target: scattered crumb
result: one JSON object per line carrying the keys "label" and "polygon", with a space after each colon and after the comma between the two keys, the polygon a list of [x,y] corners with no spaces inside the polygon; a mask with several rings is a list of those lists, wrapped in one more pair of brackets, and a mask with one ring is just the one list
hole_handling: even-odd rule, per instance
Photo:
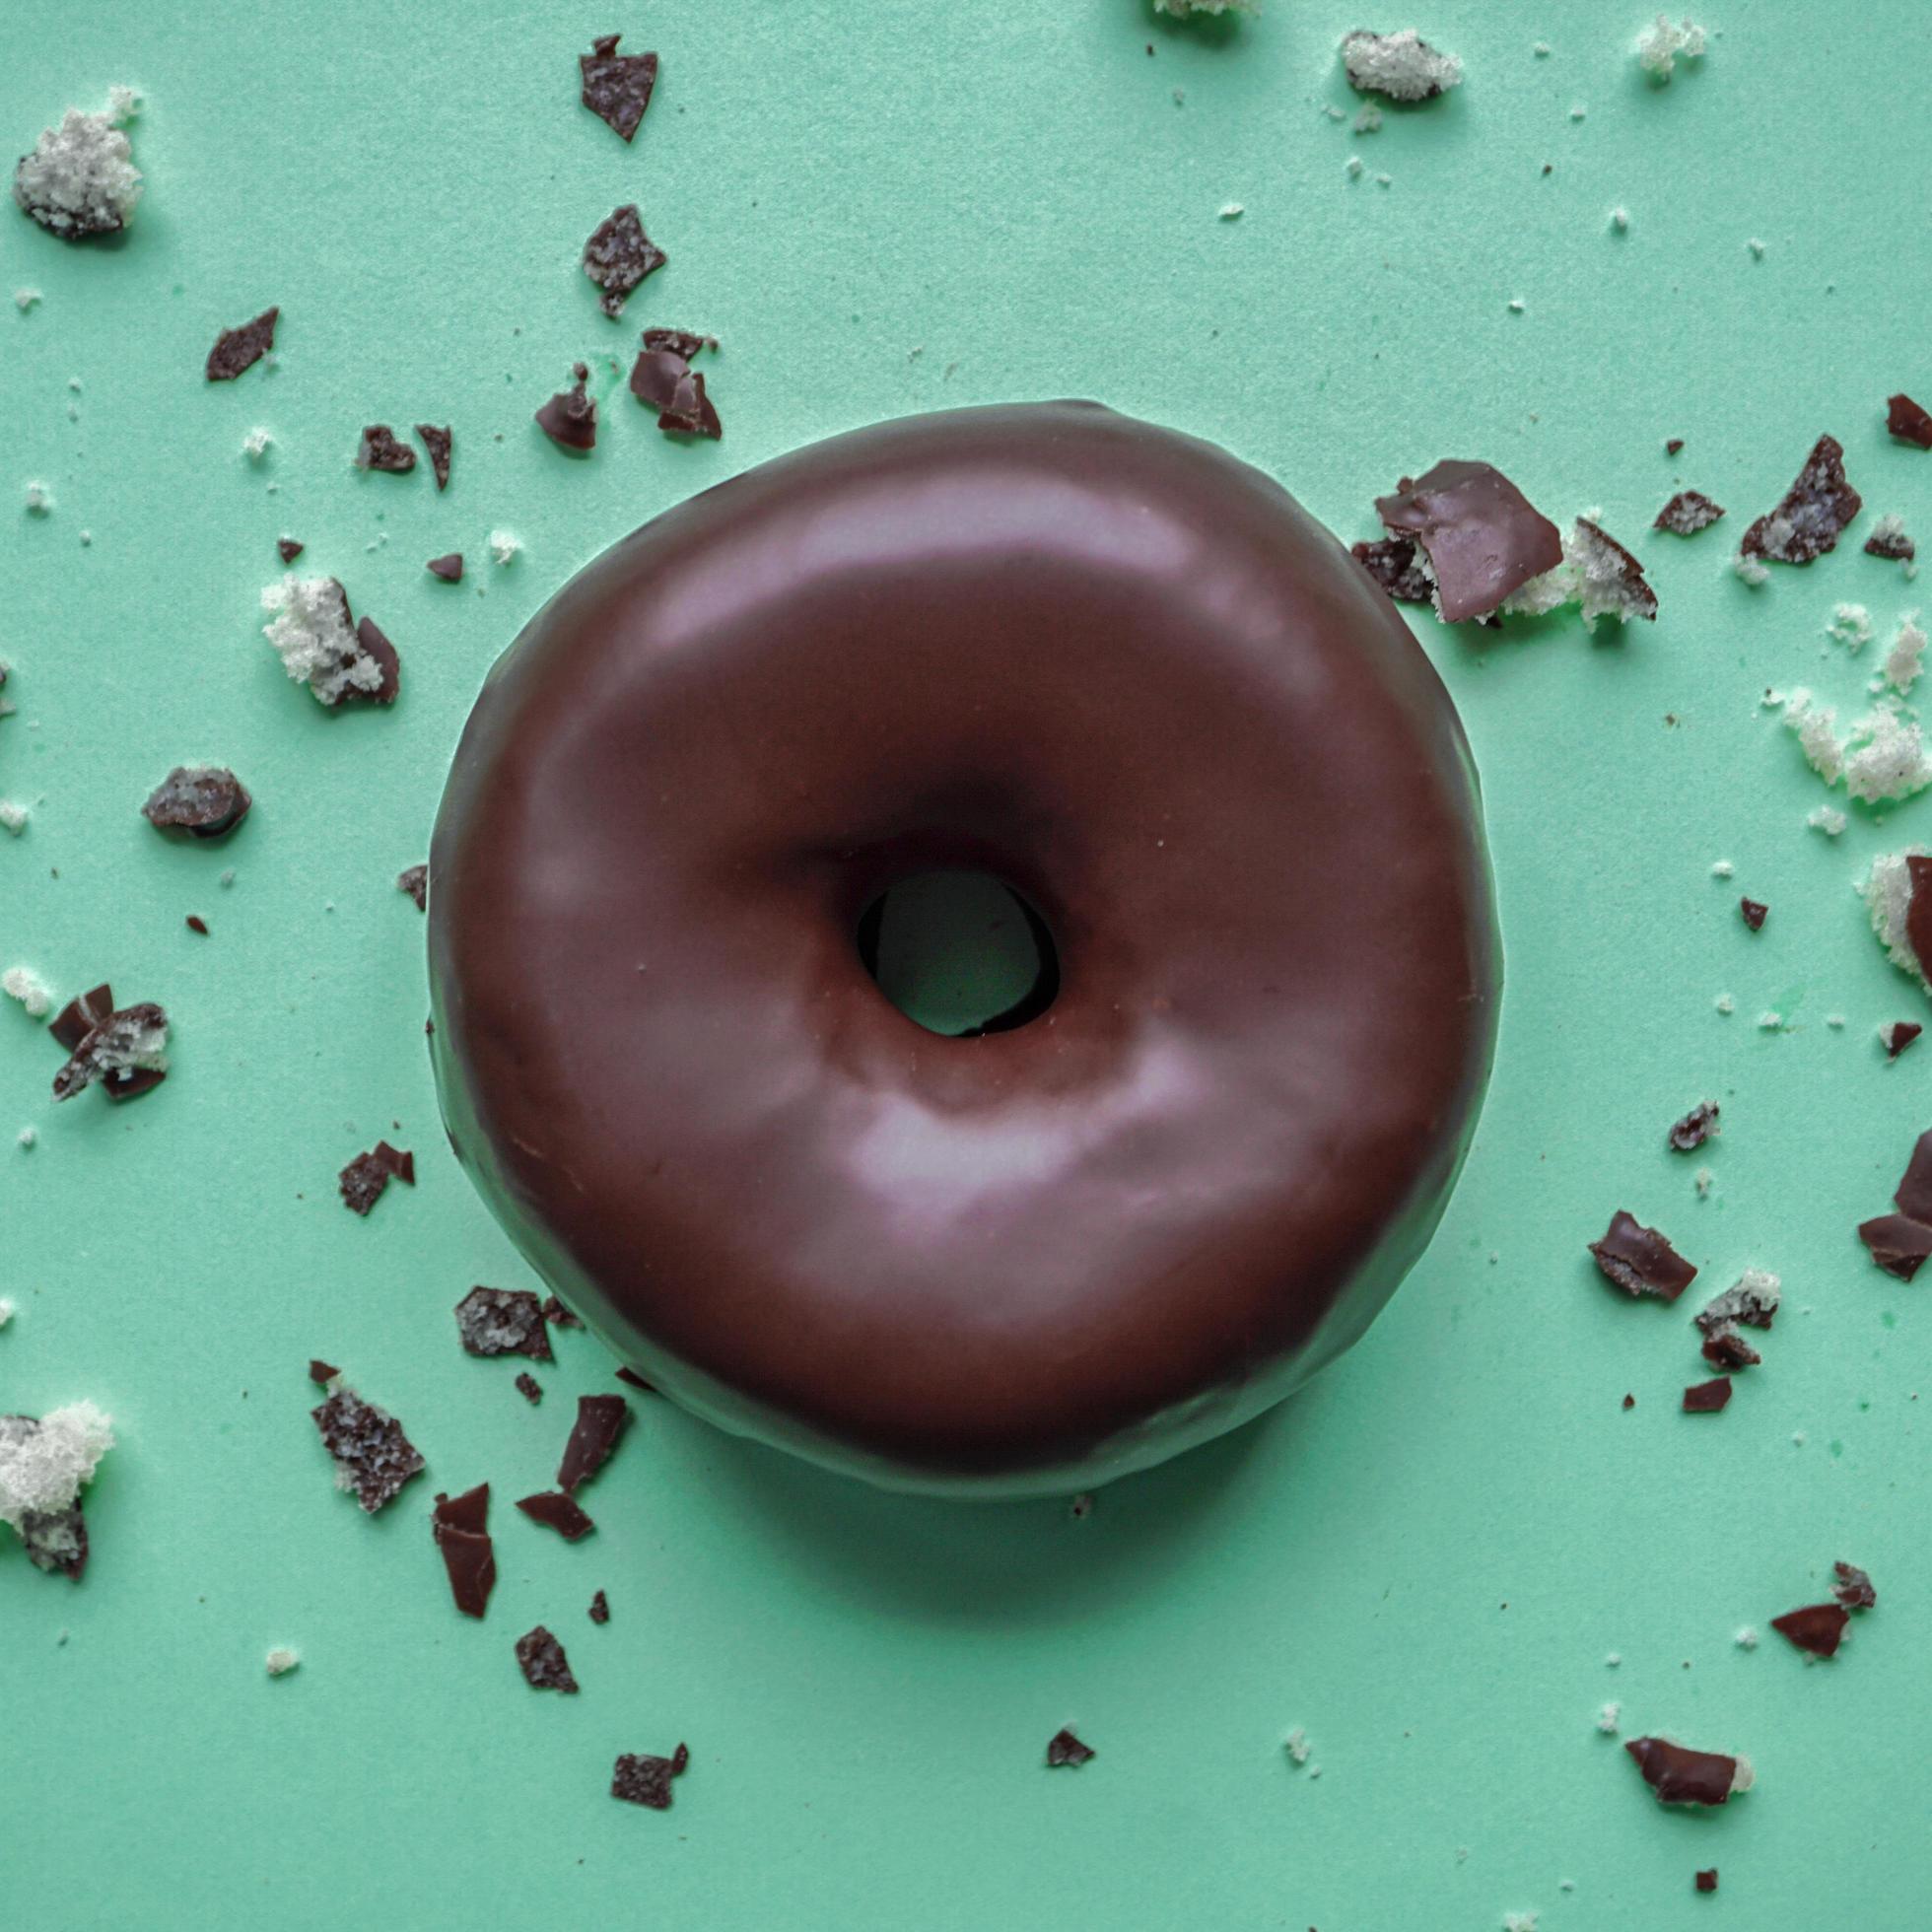
{"label": "scattered crumb", "polygon": [[1721,1132],[1719,1122],[1721,1111],[1719,1103],[1703,1099],[1671,1126],[1667,1138],[1669,1146],[1675,1151],[1686,1152],[1693,1150]]}
{"label": "scattered crumb", "polygon": [[224,767],[202,766],[173,768],[143,804],[142,815],[160,831],[184,833],[196,840],[207,841],[223,837],[241,823],[251,807],[251,795],[232,771]]}
{"label": "scattered crumb", "polygon": [[415,451],[399,440],[387,424],[373,424],[364,427],[354,462],[356,467],[368,470],[405,475],[414,469],[417,460]]}
{"label": "scattered crumb", "polygon": [[384,703],[394,697],[394,671],[392,647],[375,648],[380,635],[366,618],[362,627],[354,626],[342,584],[332,577],[299,578],[292,573],[262,591],[261,603],[271,620],[262,631],[279,656],[290,679],[307,684],[316,701],[327,708],[358,700]]}
{"label": "scattered crumb", "polygon": [[1354,117],[1351,128],[1359,135],[1379,131],[1385,122],[1382,110],[1374,102],[1364,102]]}
{"label": "scattered crumb", "polygon": [[258,463],[262,461],[274,441],[273,433],[265,427],[257,426],[249,431],[243,439],[242,448],[244,455],[249,461]]}
{"label": "scattered crumb", "polygon": [[1748,1759],[1693,1750],[1657,1736],[1626,1741],[1624,1748],[1636,1762],[1642,1776],[1652,1787],[1661,1802],[1713,1806],[1725,1804],[1731,1796],[1749,1790],[1756,1777]]}
{"label": "scattered crumb", "polygon": [[1410,29],[1386,34],[1360,30],[1346,34],[1340,46],[1348,85],[1359,93],[1376,93],[1394,101],[1419,104],[1461,84],[1464,73],[1459,57],[1438,51]]}
{"label": "scattered crumb", "polygon": [[582,258],[583,272],[599,291],[599,306],[605,314],[615,319],[636,288],[667,260],[667,255],[646,235],[637,204],[626,204],[614,210],[591,234],[585,243]]}
{"label": "scattered crumb", "polygon": [[359,1216],[367,1217],[393,1178],[413,1187],[415,1183],[414,1159],[411,1152],[394,1148],[385,1140],[379,1140],[375,1148],[359,1154],[340,1171],[338,1178],[339,1191],[346,1206]]}
{"label": "scattered crumb", "polygon": [[1733,862],[1725,859],[1713,862],[1710,868],[1711,877],[1721,879],[1729,879],[1734,875],[1735,867]]}
{"label": "scattered crumb", "polygon": [[16,1304],[10,1298],[0,1297],[0,1329],[4,1329],[12,1320],[17,1312]]}
{"label": "scattered crumb", "polygon": [[1884,1022],[1876,1029],[1890,1059],[1895,1060],[1920,1036],[1924,1029],[1921,1023],[1910,1021]]}
{"label": "scattered crumb", "polygon": [[1755,1023],[1760,1030],[1769,1032],[1782,1030],[1785,1024],[1783,1015],[1776,1010],[1768,1009],[1761,1010]]}
{"label": "scattered crumb", "polygon": [[704,376],[691,368],[692,360],[703,350],[717,351],[717,339],[684,330],[653,327],[643,331],[642,347],[629,378],[630,390],[644,406],[657,410],[657,427],[663,432],[718,440],[722,435],[722,425],[716,409],[708,397]]}
{"label": "scattered crumb", "polygon": [[489,533],[488,544],[494,561],[500,566],[511,566],[523,547],[520,539],[509,530],[498,527]]}
{"label": "scattered crumb", "polygon": [[551,1631],[539,1624],[516,1640],[515,1651],[525,1681],[532,1689],[557,1690],[562,1693],[576,1694],[580,1688],[569,1666],[564,1647]]}
{"label": "scattered crumb", "polygon": [[1747,1650],[1753,1650],[1759,1646],[1759,1634],[1755,1627],[1748,1625],[1743,1625],[1735,1632],[1733,1640],[1737,1647]]}
{"label": "scattered crumb", "polygon": [[591,54],[579,56],[582,104],[606,123],[627,143],[632,140],[646,111],[657,75],[658,57],[655,52],[622,56],[617,50],[622,34],[609,34],[593,38]]}
{"label": "scattered crumb", "polygon": [[57,1042],[69,1048],[69,1059],[54,1076],[52,1090],[56,1101],[68,1100],[98,1082],[115,1100],[131,1098],[150,1089],[167,1077],[168,1019],[163,1007],[150,1001],[115,1009],[109,988],[103,986],[69,1003],[49,1026]]}
{"label": "scattered crumb", "polygon": [[1232,221],[1241,217],[1245,211],[1242,203],[1230,201],[1221,205],[1217,212],[1217,219],[1223,221]]}
{"label": "scattered crumb", "polygon": [[1637,38],[1635,50],[1640,66],[1659,85],[1667,84],[1673,76],[1677,59],[1696,60],[1706,52],[1706,30],[1687,20],[1674,27],[1661,12],[1652,26],[1645,28]]}
{"label": "scattered crumb", "polygon": [[1746,250],[1757,260],[1761,260],[1765,252],[1766,244],[1759,238],[1750,238],[1745,243]]}
{"label": "scattered crumb", "polygon": [[1699,1199],[1708,1198],[1714,1183],[1714,1174],[1712,1169],[1707,1166],[1701,1166],[1693,1173],[1693,1183]]}
{"label": "scattered crumb", "polygon": [[280,309],[271,307],[242,326],[221,331],[206,360],[205,375],[209,381],[233,380],[272,351]]}
{"label": "scattered crumb", "polygon": [[538,1296],[529,1290],[505,1290],[478,1285],[470,1290],[454,1309],[461,1347],[471,1356],[492,1357],[514,1353],[537,1360],[554,1359]]}
{"label": "scattered crumb", "polygon": [[439,493],[447,489],[449,479],[453,441],[451,428],[424,423],[417,423],[414,432],[423,443],[428,453]]}
{"label": "scattered crumb", "polygon": [[1597,1731],[1605,1735],[1616,1735],[1620,1727],[1622,1704],[1616,1701],[1607,1701],[1601,1707],[1595,1721]]}
{"label": "scattered crumb", "polygon": [[1911,612],[1900,618],[1898,629],[1882,666],[1885,679],[1901,694],[1910,691],[1921,673],[1923,656],[1928,641],[1926,632],[1916,622],[1917,612]]}
{"label": "scattered crumb", "polygon": [[1630,222],[1628,211],[1622,205],[1610,210],[1609,225],[1613,232],[1620,233],[1627,232]]}
{"label": "scattered crumb", "polygon": [[1345,164],[1345,172],[1352,178],[1359,178],[1364,170],[1364,164],[1359,156],[1349,156]]}
{"label": "scattered crumb", "polygon": [[87,1562],[88,1545],[79,1492],[92,1480],[102,1457],[115,1445],[110,1417],[92,1402],[81,1401],[55,1410],[38,1418],[18,1414],[0,1415],[0,1518],[19,1535],[32,1561],[44,1572],[56,1569],[78,1582]]}
{"label": "scattered crumb", "polygon": [[1586,1246],[1602,1276],[1615,1287],[1634,1299],[1648,1294],[1673,1303],[1695,1277],[1698,1270],[1685,1259],[1659,1231],[1641,1225],[1624,1209],[1616,1210],[1604,1236]]}
{"label": "scattered crumb", "polygon": [[1736,1008],[1735,997],[1728,993],[1718,995],[1714,1001],[1715,1008],[1719,1013],[1728,1015],[1734,1012]]}
{"label": "scattered crumb", "polygon": [[428,866],[422,862],[408,867],[396,876],[396,889],[409,897],[419,911],[426,911],[428,886]]}
{"label": "scattered crumb", "polygon": [[335,1461],[337,1487],[354,1493],[365,1512],[373,1514],[383,1508],[426,1464],[396,1419],[338,1382],[326,1401],[310,1413],[328,1452]]}
{"label": "scattered crumb", "polygon": [[13,299],[18,309],[23,312],[27,312],[43,300],[42,292],[38,288],[23,287],[14,291]]}
{"label": "scattered crumb", "polygon": [[1845,830],[1848,822],[1846,814],[1837,808],[1827,805],[1818,805],[1807,816],[1807,825],[1828,837],[1836,838]]}
{"label": "scattered crumb", "polygon": [[[672,1803],[672,1780],[683,1773],[689,1762],[688,1748],[680,1742],[671,1758],[647,1755],[622,1754],[615,1760],[611,1789],[612,1797],[653,1809],[668,1810]],[[1243,0],[1230,0],[1230,4],[1243,4]]]}
{"label": "scattered crumb", "polygon": [[61,239],[74,242],[124,229],[143,191],[143,177],[132,165],[130,141],[121,128],[137,111],[138,100],[132,89],[110,88],[108,108],[95,114],[68,107],[58,128],[44,129],[34,151],[18,161],[13,187],[15,201],[32,219]]}
{"label": "scattered crumb", "polygon": [[1297,1766],[1305,1765],[1313,1750],[1303,1727],[1295,1726],[1288,1732],[1284,1741],[1284,1750],[1291,1762]]}
{"label": "scattered crumb", "polygon": [[1908,443],[1922,449],[1932,449],[1932,414],[1907,394],[1898,391],[1888,399],[1888,433],[1897,440]]}
{"label": "scattered crumb", "polygon": [[1840,602],[1835,605],[1832,617],[1826,626],[1826,635],[1854,655],[1871,641],[1874,634],[1870,611],[1862,603]]}
{"label": "scattered crumb", "polygon": [[[1863,546],[1864,553],[1886,560],[1899,561],[1911,565],[1915,560],[1915,542],[1906,531],[1902,517],[1896,513],[1877,518]],[[1907,576],[1916,574],[1908,571]]]}
{"label": "scattered crumb", "polygon": [[1538,1932],[1538,1914],[1534,1912],[1519,1912],[1511,1911],[1504,1914],[1501,1922],[1502,1932]]}
{"label": "scattered crumb", "polygon": [[31,479],[25,486],[24,495],[25,508],[30,515],[43,518],[51,515],[54,508],[54,501],[50,490],[44,482]]}
{"label": "scattered crumb", "polygon": [[274,1647],[267,1651],[264,1661],[267,1675],[271,1678],[278,1678],[287,1675],[298,1668],[300,1661],[298,1653],[291,1647]]}
{"label": "scattered crumb", "polygon": [[10,968],[0,975],[0,992],[20,1002],[30,1017],[41,1018],[51,1011],[54,1002],[51,988],[35,973],[24,965]]}
{"label": "scattered crumb", "polygon": [[577,454],[589,453],[595,447],[597,426],[597,406],[586,390],[589,372],[586,364],[580,362],[573,367],[574,385],[570,389],[554,393],[534,414],[534,421],[552,443],[569,452]]}

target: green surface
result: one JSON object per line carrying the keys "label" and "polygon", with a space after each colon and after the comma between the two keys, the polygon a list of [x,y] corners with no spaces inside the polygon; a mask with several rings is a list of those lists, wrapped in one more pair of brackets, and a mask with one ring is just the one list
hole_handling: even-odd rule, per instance
{"label": "green surface", "polygon": [[[78,1590],[0,1550],[0,1916],[20,1927],[1482,1928],[1536,1909],[1543,1928],[1923,1926],[1932,1886],[1924,1750],[1932,1489],[1919,1418],[1932,1313],[1852,1242],[1932,1115],[1932,1050],[1885,1066],[1872,1028],[1922,1003],[1866,938],[1848,883],[1872,851],[1932,833],[1932,801],[1828,842],[1803,826],[1821,793],[1755,696],[1802,677],[1855,707],[1866,666],[1820,656],[1831,602],[1861,598],[1888,631],[1910,586],[1855,547],[1751,592],[1724,570],[1743,518],[1771,504],[1820,430],[1836,432],[1869,503],[1932,534],[1932,459],[1885,442],[1883,396],[1929,385],[1920,79],[1932,32],[1917,0],[1712,5],[1711,57],[1654,92],[1627,52],[1646,6],[1432,0],[1413,21],[1469,63],[1461,94],[1361,137],[1322,116],[1354,0],[1275,0],[1260,24],[1181,30],[1123,0],[1023,7],[662,1],[600,21],[557,4],[112,4],[10,23],[0,120],[9,149],[120,79],[151,94],[136,145],[151,190],[122,247],[71,252],[4,210],[0,285],[45,291],[32,313],[0,306],[0,638],[21,714],[0,724],[0,792],[35,801],[31,829],[0,847],[0,961],[165,1001],[176,1021],[175,1075],[137,1107],[48,1103],[55,1055],[15,1008],[0,1014],[0,1286],[22,1309],[0,1340],[0,1409],[99,1398],[122,1431],[89,1503],[97,1558]],[[609,1385],[594,1344],[566,1334],[539,1411],[457,1348],[448,1309],[472,1282],[528,1279],[442,1146],[422,1039],[422,921],[389,880],[423,852],[445,763],[483,669],[549,591],[621,531],[733,468],[882,413],[1083,393],[1229,443],[1352,537],[1374,492],[1446,452],[1498,460],[1555,515],[1593,504],[1651,560],[1664,615],[1624,643],[1555,620],[1494,642],[1419,627],[1464,710],[1486,784],[1511,973],[1496,1073],[1473,1161],[1432,1251],[1365,1343],[1301,1398],[1238,1437],[1105,1492],[1084,1521],[1059,1503],[971,1508],[882,1496],[726,1439],[655,1401],[587,1498],[600,1531],[566,1549],[503,1505],[549,1479],[575,1392]],[[1784,1276],[1789,1309],[1725,1415],[1673,1413],[1697,1364],[1686,1309],[1623,1304],[1594,1282],[1580,1250],[1620,1204],[1667,1229],[1721,1287],[1749,1263]],[[279,674],[254,607],[286,529],[391,633],[406,660],[396,711],[328,718]],[[722,447],[671,448],[615,386],[596,456],[569,463],[528,423],[576,355],[621,356],[647,320],[716,331]],[[432,1474],[376,1522],[331,1490],[302,1369],[319,1351],[409,1423]],[[1759,1788],[1713,1818],[1660,1812],[1594,1716],[1610,1697],[1641,1728],[1751,1752]],[[424,1521],[433,1489],[494,1482],[502,1583],[482,1626],[453,1615]],[[172,762],[233,761],[259,802],[226,850],[166,847],[135,812]],[[633,149],[576,107],[573,57],[606,24],[664,54],[662,86]],[[1816,1595],[1836,1555],[1869,1565],[1883,1600],[1831,1666],[1731,1636]],[[575,267],[583,236],[633,196],[672,259],[613,327]],[[348,467],[365,420],[455,424],[450,491]],[[420,1150],[422,1178],[358,1222],[334,1199],[334,1169],[380,1133]],[[694,1760],[666,1817],[604,1796],[612,1755],[689,1740]],[[211,389],[199,370],[215,330],[282,303],[280,366]],[[527,1692],[510,1647],[539,1618],[564,1634],[584,1694]],[[1725,1104],[1707,1202],[1661,1135],[1700,1094]],[[1733,507],[1733,520],[1688,543],[1643,532],[1680,478]],[[1100,1755],[1078,1773],[1041,1769],[1045,1738],[1070,1720]],[[460,545],[473,576],[450,590],[421,562]],[[499,524],[528,546],[508,571],[483,556]],[[1290,1725],[1313,1739],[1319,1781],[1281,1753]],[[1740,888],[1773,907],[1755,939],[1733,910]],[[256,422],[278,439],[259,471],[239,450]],[[19,510],[30,476],[55,491],[45,521]],[[271,1684],[262,1651],[288,1642],[302,1670]]]}

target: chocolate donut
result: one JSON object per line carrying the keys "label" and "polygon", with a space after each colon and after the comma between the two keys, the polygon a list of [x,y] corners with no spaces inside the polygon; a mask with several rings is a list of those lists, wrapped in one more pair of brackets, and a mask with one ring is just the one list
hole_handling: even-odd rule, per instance
{"label": "chocolate donut", "polygon": [[[664,1393],[724,1427],[894,1486],[1003,1494],[1069,1491],[1153,1463],[1250,1418],[1359,1337],[1430,1237],[1466,1150],[1491,1053],[1500,962],[1474,770],[1452,702],[1370,576],[1274,482],[1211,446],[1082,402],[969,409],[865,428],[764,464],[654,519],[577,574],[496,664],[461,738],[432,843],[429,934],[438,1086],[457,1156],[530,1263],[615,1351]],[[938,1037],[890,1004],[861,959],[860,920],[895,879],[945,866],[992,873],[1038,915],[1061,973],[1047,1009],[975,1037]]]}

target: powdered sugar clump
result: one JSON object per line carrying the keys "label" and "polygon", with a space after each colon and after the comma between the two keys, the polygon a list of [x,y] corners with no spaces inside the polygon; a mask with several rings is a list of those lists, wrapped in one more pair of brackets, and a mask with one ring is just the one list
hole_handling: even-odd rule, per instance
{"label": "powdered sugar clump", "polygon": [[1874,636],[1870,611],[1865,605],[1841,601],[1834,608],[1833,615],[1826,627],[1827,635],[1854,655]]}
{"label": "powdered sugar clump", "polygon": [[44,1017],[52,1008],[53,1001],[51,990],[39,976],[25,966],[15,966],[0,974],[0,992],[20,1002],[29,1016],[36,1018]]}
{"label": "powdered sugar clump", "polygon": [[69,107],[57,128],[44,129],[34,151],[19,160],[12,193],[19,206],[41,226],[68,242],[115,232],[125,227],[142,192],[142,174],[132,166],[130,142],[121,127],[134,115],[139,102],[132,89],[111,88],[106,110],[91,114]]}
{"label": "powdered sugar clump", "polygon": [[1807,816],[1807,825],[1828,837],[1834,838],[1842,834],[1848,823],[1846,813],[1832,806],[1821,804],[1815,807]]}
{"label": "powdered sugar clump", "polygon": [[1348,86],[1359,92],[1374,92],[1399,102],[1414,103],[1428,100],[1460,84],[1464,75],[1460,58],[1440,51],[1421,39],[1413,28],[1386,34],[1357,30],[1345,36],[1341,48]]}
{"label": "powdered sugar clump", "polygon": [[25,829],[31,816],[30,809],[26,804],[13,799],[0,799],[0,829],[15,837],[20,836]]}
{"label": "powdered sugar clump", "polygon": [[292,573],[262,592],[262,608],[272,616],[263,633],[279,655],[290,678],[307,684],[317,701],[325,706],[337,705],[352,692],[375,693],[382,684],[381,664],[362,649],[352,625],[342,585],[332,578],[298,578]]}
{"label": "powdered sugar clump", "polygon": [[92,1480],[102,1456],[115,1444],[110,1417],[92,1402],[82,1401],[56,1410],[37,1419],[22,1415],[0,1415],[0,1519],[21,1534],[27,1517],[65,1510],[74,1503],[83,1485]]}
{"label": "powdered sugar clump", "polygon": [[513,532],[499,527],[489,532],[488,543],[494,561],[501,566],[510,566],[522,549],[521,541]]}
{"label": "powdered sugar clump", "polygon": [[1620,1702],[1608,1701],[1602,1705],[1595,1721],[1597,1731],[1605,1735],[1616,1735],[1620,1727],[1622,1706]]}
{"label": "powdered sugar clump", "polygon": [[1882,703],[1854,723],[1842,737],[1837,731],[1835,709],[1819,705],[1808,689],[1794,689],[1784,701],[1784,723],[1795,731],[1807,760],[1828,786],[1843,782],[1850,796],[1868,803],[1908,797],[1932,784],[1932,757],[1928,757],[1919,724],[1902,717],[1893,703]]}
{"label": "powdered sugar clump", "polygon": [[1898,692],[1908,692],[1921,673],[1923,654],[1928,643],[1927,634],[1917,625],[1915,610],[1901,617],[1898,629],[1883,665],[1884,676]]}
{"label": "powdered sugar clump", "polygon": [[1660,84],[1670,82],[1678,58],[1698,59],[1706,52],[1706,32],[1687,19],[1674,27],[1661,12],[1652,26],[1642,30],[1635,44],[1639,65]]}
{"label": "powdered sugar clump", "polygon": [[267,1675],[272,1678],[278,1678],[295,1670],[299,1665],[300,1659],[298,1653],[291,1647],[280,1646],[269,1649],[264,1659]]}

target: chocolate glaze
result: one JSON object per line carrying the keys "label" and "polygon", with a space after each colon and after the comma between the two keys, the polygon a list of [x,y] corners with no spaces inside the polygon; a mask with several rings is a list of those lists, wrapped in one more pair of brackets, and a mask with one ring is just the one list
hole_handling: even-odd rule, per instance
{"label": "chocolate glaze", "polygon": [[[537,1270],[651,1383],[721,1425],[889,1484],[989,1494],[1079,1490],[1211,1437],[1257,1414],[1360,1336],[1429,1238],[1462,1159],[1490,1058],[1500,966],[1474,771],[1450,699],[1371,576],[1271,480],[1205,443],[1073,402],[966,410],[875,426],[768,462],[656,518],[573,578],[494,668],[461,739],[434,834],[429,931],[438,1079],[450,1138],[480,1190]],[[990,869],[1037,906],[1057,940],[1062,990],[1032,1023],[961,1040],[932,1035],[889,1004],[859,959],[859,915],[896,877],[948,865]]]}

